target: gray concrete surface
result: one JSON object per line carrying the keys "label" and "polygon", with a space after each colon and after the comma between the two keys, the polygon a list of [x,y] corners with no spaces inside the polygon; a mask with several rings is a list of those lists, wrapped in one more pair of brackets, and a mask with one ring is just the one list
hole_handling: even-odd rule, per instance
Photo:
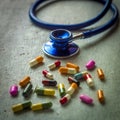
{"label": "gray concrete surface", "polygon": [[[21,94],[23,89],[19,88],[19,93],[18,97],[14,98],[11,97],[8,92],[10,86],[14,84],[18,84],[21,79],[28,74],[31,78],[31,81],[34,87],[38,85],[42,86],[41,81],[44,78],[40,72],[44,69],[48,69],[47,65],[53,62],[55,59],[45,56],[41,49],[42,44],[49,40],[49,30],[42,29],[35,26],[30,22],[28,15],[28,11],[30,6],[35,0],[1,0],[0,3],[0,120],[50,120],[114,120],[120,120],[120,65],[119,61],[120,57],[120,37],[119,39],[120,31],[119,23],[113,28],[110,30],[94,37],[85,40],[81,40],[75,41],[80,47],[80,53],[77,55],[68,59],[62,59],[62,65],[65,65],[68,61],[74,63],[79,64],[81,71],[85,71],[85,65],[88,60],[93,59],[96,61],[96,69],[90,72],[93,77],[95,85],[95,89],[91,89],[87,86],[85,82],[81,82],[81,87],[72,97],[71,101],[65,106],[61,106],[59,103],[60,96],[59,98],[58,90],[56,88],[56,98],[44,97],[37,97],[34,93],[30,99],[33,103],[51,101],[53,104],[52,110],[35,112],[31,111],[23,111],[18,114],[14,114],[11,109],[12,105],[26,101]],[[89,1],[62,1],[50,5],[39,11],[38,16],[44,20],[56,23],[66,23],[64,24],[81,22],[90,18],[96,15],[103,7],[97,3]],[[37,67],[33,69],[30,68],[28,62],[34,58],[39,55],[43,55],[45,60],[44,64]],[[79,95],[84,93],[90,96],[94,99],[94,106],[89,106],[79,101]],[[60,82],[64,83],[67,89],[69,86],[67,79],[68,76],[64,76],[60,75],[58,71],[52,71],[56,80],[60,83]],[[103,89],[104,91],[106,101],[104,105],[102,105],[98,102],[96,94],[97,89]],[[97,67],[100,67],[104,70],[106,79],[103,83],[97,78],[96,71]],[[111,12],[109,12],[101,21],[93,26],[97,26],[104,23],[111,18]],[[119,8],[120,4],[120,0],[114,0],[114,2]]]}

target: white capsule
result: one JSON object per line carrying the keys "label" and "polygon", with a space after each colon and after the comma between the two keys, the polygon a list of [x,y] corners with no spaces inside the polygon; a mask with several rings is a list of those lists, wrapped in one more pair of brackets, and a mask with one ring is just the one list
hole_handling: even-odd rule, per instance
{"label": "white capsule", "polygon": [[71,85],[66,92],[68,94],[72,95],[78,87],[76,83],[72,83]]}
{"label": "white capsule", "polygon": [[30,67],[32,67],[38,64],[43,62],[43,57],[41,56],[39,56],[29,62]]}

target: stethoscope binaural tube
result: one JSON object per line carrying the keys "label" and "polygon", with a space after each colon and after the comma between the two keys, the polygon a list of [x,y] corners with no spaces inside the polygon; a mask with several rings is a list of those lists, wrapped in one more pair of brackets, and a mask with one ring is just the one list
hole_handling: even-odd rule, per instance
{"label": "stethoscope binaural tube", "polygon": [[[75,24],[55,24],[46,22],[41,20],[36,17],[36,11],[39,5],[42,5],[42,3],[46,3],[47,0],[38,0],[33,3],[29,10],[29,16],[32,22],[36,25],[40,27],[41,27],[52,30],[55,30],[51,32],[51,34],[56,33],[54,34],[58,34],[58,36],[55,36],[53,34],[52,38],[50,34],[50,39],[54,38],[55,37],[55,40],[49,40],[51,41],[43,45],[43,51],[48,55],[52,57],[59,58],[64,58],[72,56],[78,52],[79,51],[79,47],[73,43],[71,43],[71,42],[74,37],[73,35],[68,39],[70,37],[66,36],[67,41],[64,44],[60,42],[62,39],[63,38],[59,38],[59,33],[60,35],[62,31],[63,37],[65,32],[66,35],[67,34],[71,32],[67,30],[79,30],[89,26],[95,23],[101,19],[107,12],[109,10],[111,10],[113,14],[111,19],[106,23],[100,26],[93,29],[87,30],[82,32],[75,36],[82,38],[88,38],[92,36],[96,35],[102,32],[103,32],[111,27],[115,24],[117,20],[119,15],[117,7],[112,3],[112,0],[98,0],[95,2],[99,2],[103,4],[104,6],[100,13],[98,15],[91,19],[81,23]],[[63,45],[67,44],[66,48],[62,49],[58,49],[59,47],[57,46],[56,48],[55,44],[57,43],[58,40],[61,44],[59,44],[61,47],[59,48],[62,48],[62,45]],[[67,48],[67,53],[64,53],[63,50],[65,49]],[[65,54],[60,54],[63,53]],[[56,30],[57,29],[59,30]],[[75,52],[72,52],[73,51]]]}

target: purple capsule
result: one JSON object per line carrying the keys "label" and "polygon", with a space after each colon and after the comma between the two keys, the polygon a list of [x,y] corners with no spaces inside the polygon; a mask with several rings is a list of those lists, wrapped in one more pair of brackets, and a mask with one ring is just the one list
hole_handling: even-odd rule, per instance
{"label": "purple capsule", "polygon": [[86,68],[89,70],[94,69],[95,65],[95,61],[93,60],[92,60],[88,61],[88,63],[86,64]]}
{"label": "purple capsule", "polygon": [[11,96],[17,96],[18,94],[18,86],[16,85],[12,85],[10,88],[9,92]]}
{"label": "purple capsule", "polygon": [[81,94],[79,98],[81,99],[82,103],[83,102],[87,104],[92,104],[93,103],[93,99],[90,97],[86,95],[82,94],[82,96]]}

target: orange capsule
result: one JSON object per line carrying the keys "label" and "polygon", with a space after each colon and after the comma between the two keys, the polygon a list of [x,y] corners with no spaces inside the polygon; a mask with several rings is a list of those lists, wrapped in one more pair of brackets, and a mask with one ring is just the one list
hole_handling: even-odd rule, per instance
{"label": "orange capsule", "polygon": [[39,56],[35,58],[29,62],[30,67],[32,67],[40,63],[42,63],[44,58],[41,56]]}
{"label": "orange capsule", "polygon": [[104,95],[103,90],[98,90],[97,92],[98,100],[102,103],[103,103],[105,98],[104,99]]}
{"label": "orange capsule", "polygon": [[72,95],[78,87],[79,86],[75,83],[72,83],[71,85],[66,92],[68,94]]}
{"label": "orange capsule", "polygon": [[73,68],[75,68],[77,72],[79,72],[79,68],[80,69],[78,65],[68,62],[66,65],[66,67]]}
{"label": "orange capsule", "polygon": [[104,80],[104,73],[102,69],[98,68],[97,71],[98,77],[102,80]]}
{"label": "orange capsule", "polygon": [[25,87],[30,81],[30,77],[28,76],[26,76],[26,77],[22,79],[19,83],[19,84],[21,87]]}
{"label": "orange capsule", "polygon": [[62,67],[60,67],[59,70],[60,73],[63,74],[73,74],[77,73],[76,69],[74,68]]}

